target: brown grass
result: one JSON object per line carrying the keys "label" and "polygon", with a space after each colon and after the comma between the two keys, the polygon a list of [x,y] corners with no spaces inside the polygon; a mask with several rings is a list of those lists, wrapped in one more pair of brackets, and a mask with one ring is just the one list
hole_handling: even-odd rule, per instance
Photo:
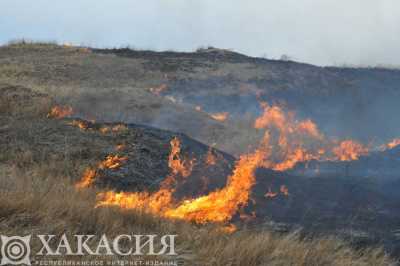
{"label": "brown grass", "polygon": [[22,169],[3,166],[0,182],[0,217],[3,217],[0,223],[1,234],[12,235],[18,235],[30,233],[39,233],[60,235],[65,232],[72,234],[95,234],[99,236],[103,234],[112,235],[131,233],[178,234],[178,258],[185,259],[188,265],[305,265],[389,265],[394,262],[379,249],[374,249],[359,251],[353,250],[340,240],[330,237],[324,239],[302,240],[295,233],[282,236],[276,235],[266,231],[255,232],[239,231],[230,235],[218,232],[218,228],[211,226],[199,227],[178,221],[168,221],[146,214],[134,211],[124,211],[113,208],[94,208],[96,189],[77,191],[67,177],[54,175],[51,169],[64,166],[53,162],[53,166],[49,166],[45,163]]}
{"label": "brown grass", "polygon": [[[80,164],[84,165],[94,158],[80,156],[71,156],[63,150],[55,159],[48,149],[40,148],[40,135],[35,126],[44,114],[43,98],[38,98],[43,100],[26,105],[28,109],[20,108],[20,102],[0,101],[1,109],[0,120],[17,131],[12,137],[12,146],[5,146],[8,150],[2,150],[3,157],[0,162],[0,230],[2,234],[9,235],[38,234],[37,233],[61,235],[65,232],[69,234],[95,234],[99,236],[103,234],[112,235],[132,233],[178,234],[177,259],[185,261],[187,265],[241,265],[245,266],[268,265],[369,265],[374,266],[395,264],[381,249],[372,249],[356,251],[340,240],[331,237],[309,240],[300,239],[297,234],[279,235],[266,231],[241,231],[231,234],[222,233],[216,225],[199,226],[178,221],[166,220],[136,211],[125,211],[115,208],[94,208],[97,189],[78,191],[73,187]],[[57,123],[49,121],[44,131],[47,135]],[[63,146],[65,150],[74,150],[74,142]],[[98,147],[93,142],[89,148],[95,155]],[[85,145],[84,141],[76,146]]]}

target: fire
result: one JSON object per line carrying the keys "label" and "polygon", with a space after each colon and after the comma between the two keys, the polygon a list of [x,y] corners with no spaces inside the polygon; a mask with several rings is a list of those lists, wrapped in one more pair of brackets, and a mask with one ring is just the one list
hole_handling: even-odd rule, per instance
{"label": "fire", "polygon": [[100,132],[104,134],[111,132],[117,133],[118,132],[122,131],[127,130],[127,127],[125,125],[119,124],[118,125],[112,126],[104,126],[99,129]]}
{"label": "fire", "polygon": [[206,157],[205,163],[207,164],[205,165],[211,166],[216,164],[217,162],[217,158],[212,151],[212,150],[211,146],[208,150]]}
{"label": "fire", "polygon": [[96,170],[91,168],[87,168],[84,172],[83,177],[82,175],[81,181],[80,181],[74,186],[78,189],[81,189],[86,188],[90,186],[94,183],[96,175]]}
{"label": "fire", "polygon": [[151,93],[152,93],[157,96],[160,96],[162,92],[166,91],[168,87],[166,84],[161,84],[160,86],[153,88],[151,88],[149,89]]}
{"label": "fire", "polygon": [[255,218],[256,220],[256,214],[253,210],[251,213],[252,214],[240,213],[239,215],[240,219],[244,221],[245,222],[249,222],[254,220]]}
{"label": "fire", "polygon": [[123,144],[119,144],[115,146],[115,150],[120,151],[125,149],[126,145]]}
{"label": "fire", "polygon": [[189,160],[185,158],[182,158],[181,154],[180,140],[175,137],[170,141],[171,149],[168,159],[168,165],[171,172],[160,185],[160,190],[152,194],[148,192],[123,192],[117,193],[113,191],[110,191],[98,194],[98,202],[97,206],[107,206],[112,205],[127,209],[141,209],[145,211],[161,215],[164,210],[172,205],[174,201],[173,194],[175,190],[174,186],[177,182],[176,177],[179,175],[183,177],[187,177],[191,174],[194,160]]}
{"label": "fire", "polygon": [[339,143],[334,140],[326,138],[319,130],[317,125],[309,119],[297,121],[293,112],[285,112],[282,107],[275,105],[270,106],[267,102],[261,102],[260,104],[263,109],[263,114],[255,120],[254,127],[258,129],[267,128],[277,135],[276,141],[273,143],[274,151],[273,164],[272,169],[279,171],[284,171],[293,168],[298,162],[307,162],[311,160],[328,161],[338,160],[343,161],[357,160],[360,156],[369,154],[369,149],[357,141],[351,140],[345,140]]}
{"label": "fire", "polygon": [[[124,162],[129,158],[125,157],[121,157],[117,155],[108,155],[105,160],[99,163],[97,167],[97,169],[115,169],[119,168],[122,164]],[[97,174],[97,170],[92,168],[87,168],[84,172],[84,173],[81,179],[75,186],[76,188],[81,189],[86,188],[92,185],[95,181]]]}
{"label": "fire", "polygon": [[171,142],[171,152],[169,158],[169,164],[172,173],[164,181],[159,191],[152,194],[147,192],[131,193],[116,193],[112,191],[99,194],[99,201],[97,206],[104,206],[113,205],[128,209],[135,208],[141,209],[167,218],[182,219],[199,223],[216,222],[226,222],[242,207],[247,205],[251,189],[255,182],[255,170],[264,163],[265,159],[269,156],[270,152],[268,147],[269,135],[266,134],[262,143],[258,149],[253,153],[241,156],[237,162],[234,170],[231,176],[229,176],[226,186],[205,196],[194,199],[189,199],[176,203],[173,197],[174,188],[171,187],[174,174],[186,175],[188,170],[182,170],[182,166],[187,165],[187,160],[182,160],[180,156],[180,141],[175,137]]}
{"label": "fire", "polygon": [[232,175],[228,177],[227,183],[225,187],[209,194],[198,198],[197,199],[187,200],[175,208],[168,209],[164,214],[166,217],[182,219],[199,223],[216,222],[227,222],[237,212],[239,208],[247,205],[249,199],[250,191],[255,182],[255,171],[262,163],[267,156],[267,152],[262,149],[258,149],[252,154],[242,155],[236,164],[235,169]]}
{"label": "fire", "polygon": [[293,152],[288,154],[287,158],[283,161],[279,163],[276,164],[273,168],[274,170],[279,171],[284,171],[290,169],[292,169],[298,162],[302,162],[309,161],[309,160],[319,158],[319,156],[316,156],[312,154],[306,152],[304,149],[300,148],[296,148]]}
{"label": "fire", "polygon": [[[190,176],[192,172],[195,160],[189,159],[182,155],[181,142],[176,136],[170,142],[170,152],[168,158],[169,174],[161,184],[159,190],[155,192],[123,192],[107,191],[98,194],[97,206],[115,206],[126,209],[137,209],[167,218],[178,219],[195,222],[201,224],[212,222],[223,224],[231,220],[234,215],[248,205],[251,191],[256,181],[255,173],[258,167],[264,167],[280,171],[291,169],[299,162],[306,162],[310,160],[356,160],[360,156],[368,153],[368,149],[358,142],[350,140],[345,140],[339,143],[325,138],[314,122],[308,119],[297,121],[293,112],[286,112],[279,106],[271,106],[266,103],[261,103],[264,110],[263,114],[255,120],[254,127],[260,129],[265,129],[265,134],[257,149],[249,153],[240,156],[236,162],[232,174],[228,176],[225,187],[196,198],[187,198],[180,200],[174,199],[174,194],[180,181]],[[99,169],[105,168],[114,169],[119,167],[126,157],[110,156],[98,165]],[[266,198],[274,198],[280,195],[289,196],[289,189],[284,185],[280,185],[279,190],[273,191],[270,187],[265,195]],[[214,165],[218,160],[210,147],[205,158],[206,165]],[[96,177],[96,171],[93,173],[87,172],[88,180],[82,179],[80,187],[86,187],[91,184]]]}
{"label": "fire", "polygon": [[390,142],[386,144],[386,148],[388,149],[392,149],[398,146],[399,144],[400,146],[400,138],[395,138],[397,139],[394,139]]}
{"label": "fire", "polygon": [[273,198],[277,196],[279,194],[276,192],[272,192],[271,188],[268,188],[268,192],[264,195],[266,198]]}
{"label": "fire", "polygon": [[262,115],[255,120],[254,127],[258,129],[268,129],[277,134],[277,139],[274,146],[274,160],[275,162],[272,168],[278,171],[284,171],[292,168],[299,162],[304,162],[313,159],[320,159],[322,155],[321,153],[322,149],[316,150],[311,147],[308,148],[310,142],[315,143],[322,143],[324,140],[324,136],[319,130],[316,124],[310,120],[297,121],[292,112],[285,112],[280,106],[274,105],[270,106],[267,102],[261,102],[260,105],[264,110]]}
{"label": "fire", "polygon": [[298,131],[303,133],[304,134],[309,135],[317,139],[318,139],[322,140],[324,137],[319,131],[317,126],[314,122],[309,119],[302,121],[298,124],[297,129]]}
{"label": "fire", "polygon": [[71,106],[67,106],[68,105],[64,106],[54,106],[47,115],[48,118],[55,118],[60,119],[65,117],[70,116],[73,114],[73,110]]}
{"label": "fire", "polygon": [[224,226],[220,229],[221,231],[221,232],[229,234],[231,234],[237,231],[237,227],[233,224],[229,224]]}
{"label": "fire", "polygon": [[228,119],[229,113],[227,112],[222,112],[218,113],[214,113],[209,115],[215,120],[222,122],[226,121]]}
{"label": "fire", "polygon": [[114,126],[110,129],[114,132],[118,132],[125,131],[127,130],[127,126],[122,124],[119,124]]}
{"label": "fire", "polygon": [[168,164],[171,170],[173,175],[180,174],[184,177],[188,177],[191,173],[193,168],[194,160],[188,160],[185,158],[181,158],[180,151],[181,153],[181,147],[180,140],[176,137],[171,140],[170,145],[171,143],[171,151],[169,157]]}
{"label": "fire", "polygon": [[195,105],[195,110],[201,112],[199,111],[203,111],[202,110],[201,106],[197,105],[196,107]]}
{"label": "fire", "polygon": [[365,147],[360,143],[356,141],[350,140],[345,140],[341,142],[340,142],[339,146],[333,148],[333,150],[332,150],[335,155],[337,160],[344,161],[358,160],[360,156],[367,155],[369,151],[368,148]]}
{"label": "fire", "polygon": [[105,160],[100,163],[98,167],[100,169],[116,169],[120,167],[126,160],[127,162],[128,157],[122,157],[118,155],[108,155]]}
{"label": "fire", "polygon": [[281,185],[280,187],[280,191],[283,195],[288,196],[289,194],[289,190],[288,189],[285,185]]}
{"label": "fire", "polygon": [[79,128],[83,130],[85,130],[89,129],[89,127],[88,123],[85,122],[80,120],[74,120],[68,124]]}
{"label": "fire", "polygon": [[273,198],[277,197],[279,193],[285,196],[289,196],[289,192],[288,188],[284,185],[281,185],[279,189],[279,192],[273,192],[271,188],[269,187],[267,192],[264,196],[264,197],[269,198]]}

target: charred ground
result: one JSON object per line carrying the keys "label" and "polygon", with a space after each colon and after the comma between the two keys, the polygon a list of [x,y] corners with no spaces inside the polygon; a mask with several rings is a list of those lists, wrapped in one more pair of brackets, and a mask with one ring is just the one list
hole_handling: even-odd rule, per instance
{"label": "charred ground", "polygon": [[[200,196],[225,185],[227,176],[231,173],[235,158],[220,149],[237,156],[262,137],[262,132],[253,128],[253,118],[261,113],[258,101],[265,100],[281,103],[296,110],[300,115],[321,122],[321,129],[332,134],[363,138],[375,134],[383,143],[397,134],[396,116],[390,116],[389,121],[380,119],[398,110],[394,99],[398,99],[399,74],[398,70],[321,68],[310,65],[253,58],[224,50],[206,49],[193,53],[160,53],[124,49],[112,50],[101,50],[42,44],[16,44],[0,48],[1,108],[0,146],[3,151],[1,161],[4,166],[14,165],[22,169],[33,164],[48,162],[53,174],[64,176],[74,184],[88,167],[94,166],[112,153],[128,157],[127,163],[115,171],[101,170],[95,185],[99,189],[109,188],[119,191],[157,190],[160,183],[168,174],[168,156],[171,139],[179,136],[183,154],[196,159],[196,165],[188,182],[182,182],[176,197]],[[239,214],[232,220],[245,228],[268,228],[281,232],[301,228],[309,235],[339,235],[351,241],[358,247],[385,245],[386,250],[398,255],[399,204],[396,192],[398,183],[396,163],[398,156],[397,148],[383,153],[372,154],[351,163],[315,162],[317,170],[329,169],[316,177],[312,168],[305,168],[300,164],[290,172],[280,172],[264,169],[257,170],[257,184],[251,192],[257,205],[250,204],[241,214],[249,219],[241,219]],[[74,107],[76,117],[60,120],[47,118],[46,114],[54,104],[68,104]],[[277,192],[283,184],[289,188],[289,196],[279,195],[269,201],[265,196],[267,191]],[[126,125],[127,129],[120,132],[101,133],[100,127],[120,124]],[[210,150],[221,159],[216,166],[209,167],[203,163]],[[228,121],[217,121],[210,116],[217,112],[229,112]],[[83,130],[71,125],[73,120],[85,122],[89,127]],[[186,135],[158,129],[154,127],[182,132]],[[383,182],[379,179],[381,173],[388,176]],[[116,150],[117,145],[125,145],[124,149]],[[257,214],[256,219],[251,215],[254,210]],[[381,113],[374,110],[384,107]],[[204,176],[208,178],[204,187]]]}

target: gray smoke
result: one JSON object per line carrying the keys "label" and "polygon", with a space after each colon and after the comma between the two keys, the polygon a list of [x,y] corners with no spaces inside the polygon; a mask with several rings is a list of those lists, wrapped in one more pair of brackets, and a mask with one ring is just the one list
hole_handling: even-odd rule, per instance
{"label": "gray smoke", "polygon": [[371,65],[383,64],[388,65],[400,65],[400,55],[397,51],[400,44],[400,0],[349,0],[345,1],[329,0],[320,1],[316,0],[255,0],[251,1],[225,0],[216,1],[208,0],[175,0],[171,1],[157,0],[148,1],[126,0],[116,0],[112,1],[100,0],[68,1],[64,0],[0,0],[0,43],[4,44],[13,39],[25,38],[35,40],[66,42],[101,47],[119,47],[129,45],[144,49],[192,51],[200,46],[210,45],[222,48],[231,48],[237,51],[254,56],[265,55],[270,58],[278,58],[284,53],[296,60],[322,65],[344,64]]}

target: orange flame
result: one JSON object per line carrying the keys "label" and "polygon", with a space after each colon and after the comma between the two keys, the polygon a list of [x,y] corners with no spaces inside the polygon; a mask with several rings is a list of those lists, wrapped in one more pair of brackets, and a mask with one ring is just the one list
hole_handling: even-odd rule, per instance
{"label": "orange flame", "polygon": [[123,144],[119,144],[115,146],[115,150],[120,151],[125,149],[126,145]]}
{"label": "orange flame", "polygon": [[194,160],[188,160],[185,158],[182,159],[180,154],[181,152],[181,147],[180,140],[176,137],[171,140],[170,145],[171,143],[171,151],[169,157],[168,164],[171,170],[173,175],[181,174],[184,177],[188,177],[191,173],[193,168]]}
{"label": "orange flame", "polygon": [[386,144],[387,149],[392,149],[398,146],[399,144],[400,146],[400,138],[395,138],[397,139],[394,139],[390,142]]}
{"label": "orange flame", "polygon": [[273,198],[277,196],[279,194],[276,192],[272,192],[271,188],[268,188],[268,192],[264,195],[266,198]]}
{"label": "orange flame", "polygon": [[206,157],[205,163],[207,164],[205,165],[211,166],[216,164],[217,162],[217,158],[212,151],[212,150],[211,146],[208,150]]}
{"label": "orange flame", "polygon": [[[168,187],[171,183],[169,180],[171,176],[166,179],[158,192],[151,194],[147,192],[133,193],[116,193],[111,191],[99,194],[99,201],[97,206],[114,205],[124,208],[139,208],[169,218],[182,219],[199,223],[214,222],[223,222],[227,221],[237,212],[240,207],[244,206],[248,203],[250,191],[255,182],[255,170],[262,165],[269,154],[268,144],[269,136],[267,133],[261,146],[254,153],[246,155],[242,155],[236,164],[234,172],[228,179],[226,186],[205,196],[194,199],[185,200],[179,203],[175,203],[172,195],[175,189]],[[174,170],[175,169],[181,169],[182,163],[179,156],[180,148],[178,149],[179,142],[176,138],[171,141],[171,153],[169,157],[169,163],[172,173],[177,173],[186,174],[186,171]],[[175,162],[175,157],[179,162]]]}
{"label": "orange flame", "polygon": [[222,112],[218,113],[214,113],[209,115],[215,120],[220,121],[218,122],[223,122],[227,120],[229,115],[229,113],[227,112]]}
{"label": "orange flame", "polygon": [[48,118],[53,118],[60,119],[65,117],[70,116],[73,114],[73,110],[71,106],[54,106],[47,115]]}
{"label": "orange flame", "polygon": [[94,183],[96,176],[96,170],[91,168],[87,168],[84,172],[84,173],[81,179],[75,186],[77,189],[81,189],[86,188],[90,186]]}
{"label": "orange flame", "polygon": [[288,189],[285,185],[281,185],[280,187],[280,191],[283,195],[288,196],[289,194],[289,190]]}
{"label": "orange flame", "polygon": [[105,160],[100,163],[98,167],[100,169],[116,169],[120,167],[126,160],[127,162],[128,157],[121,157],[118,155],[108,155]]}
{"label": "orange flame", "polygon": [[261,106],[264,110],[263,114],[255,120],[254,127],[258,129],[266,128],[278,133],[277,145],[275,145],[274,160],[277,160],[272,168],[278,171],[284,171],[293,168],[298,162],[302,162],[314,159],[320,159],[323,153],[321,153],[322,149],[317,150],[304,147],[312,140],[313,142],[322,143],[324,139],[323,135],[319,130],[316,124],[310,120],[298,121],[294,119],[294,113],[291,112],[285,113],[281,107],[275,105],[271,106],[264,102],[260,102]]}
{"label": "orange flame", "polygon": [[83,130],[87,130],[89,127],[88,123],[87,123],[83,121],[77,120],[73,120],[72,122],[68,123],[68,124],[79,128]]}
{"label": "orange flame", "polygon": [[340,142],[339,146],[333,148],[333,150],[332,150],[335,155],[337,160],[344,161],[358,160],[360,156],[368,154],[369,150],[360,143],[356,141],[350,140],[345,140],[341,142]]}
{"label": "orange flame", "polygon": [[237,232],[237,227],[233,224],[229,224],[227,225],[226,225],[220,228],[220,231],[224,233],[231,234],[235,232],[236,230]]}
{"label": "orange flame", "polygon": [[[124,162],[129,158],[125,157],[121,157],[117,155],[108,155],[105,160],[99,163],[97,167],[97,169],[115,169],[119,168],[122,164]],[[92,168],[87,168],[84,172],[84,173],[81,179],[75,186],[75,187],[79,189],[86,188],[92,185],[95,181],[95,179],[97,175],[97,170]]]}
{"label": "orange flame", "polygon": [[166,90],[167,90],[168,86],[165,84],[161,84],[160,86],[153,88],[151,88],[149,89],[151,93],[152,93],[157,96],[161,96],[159,95]]}

